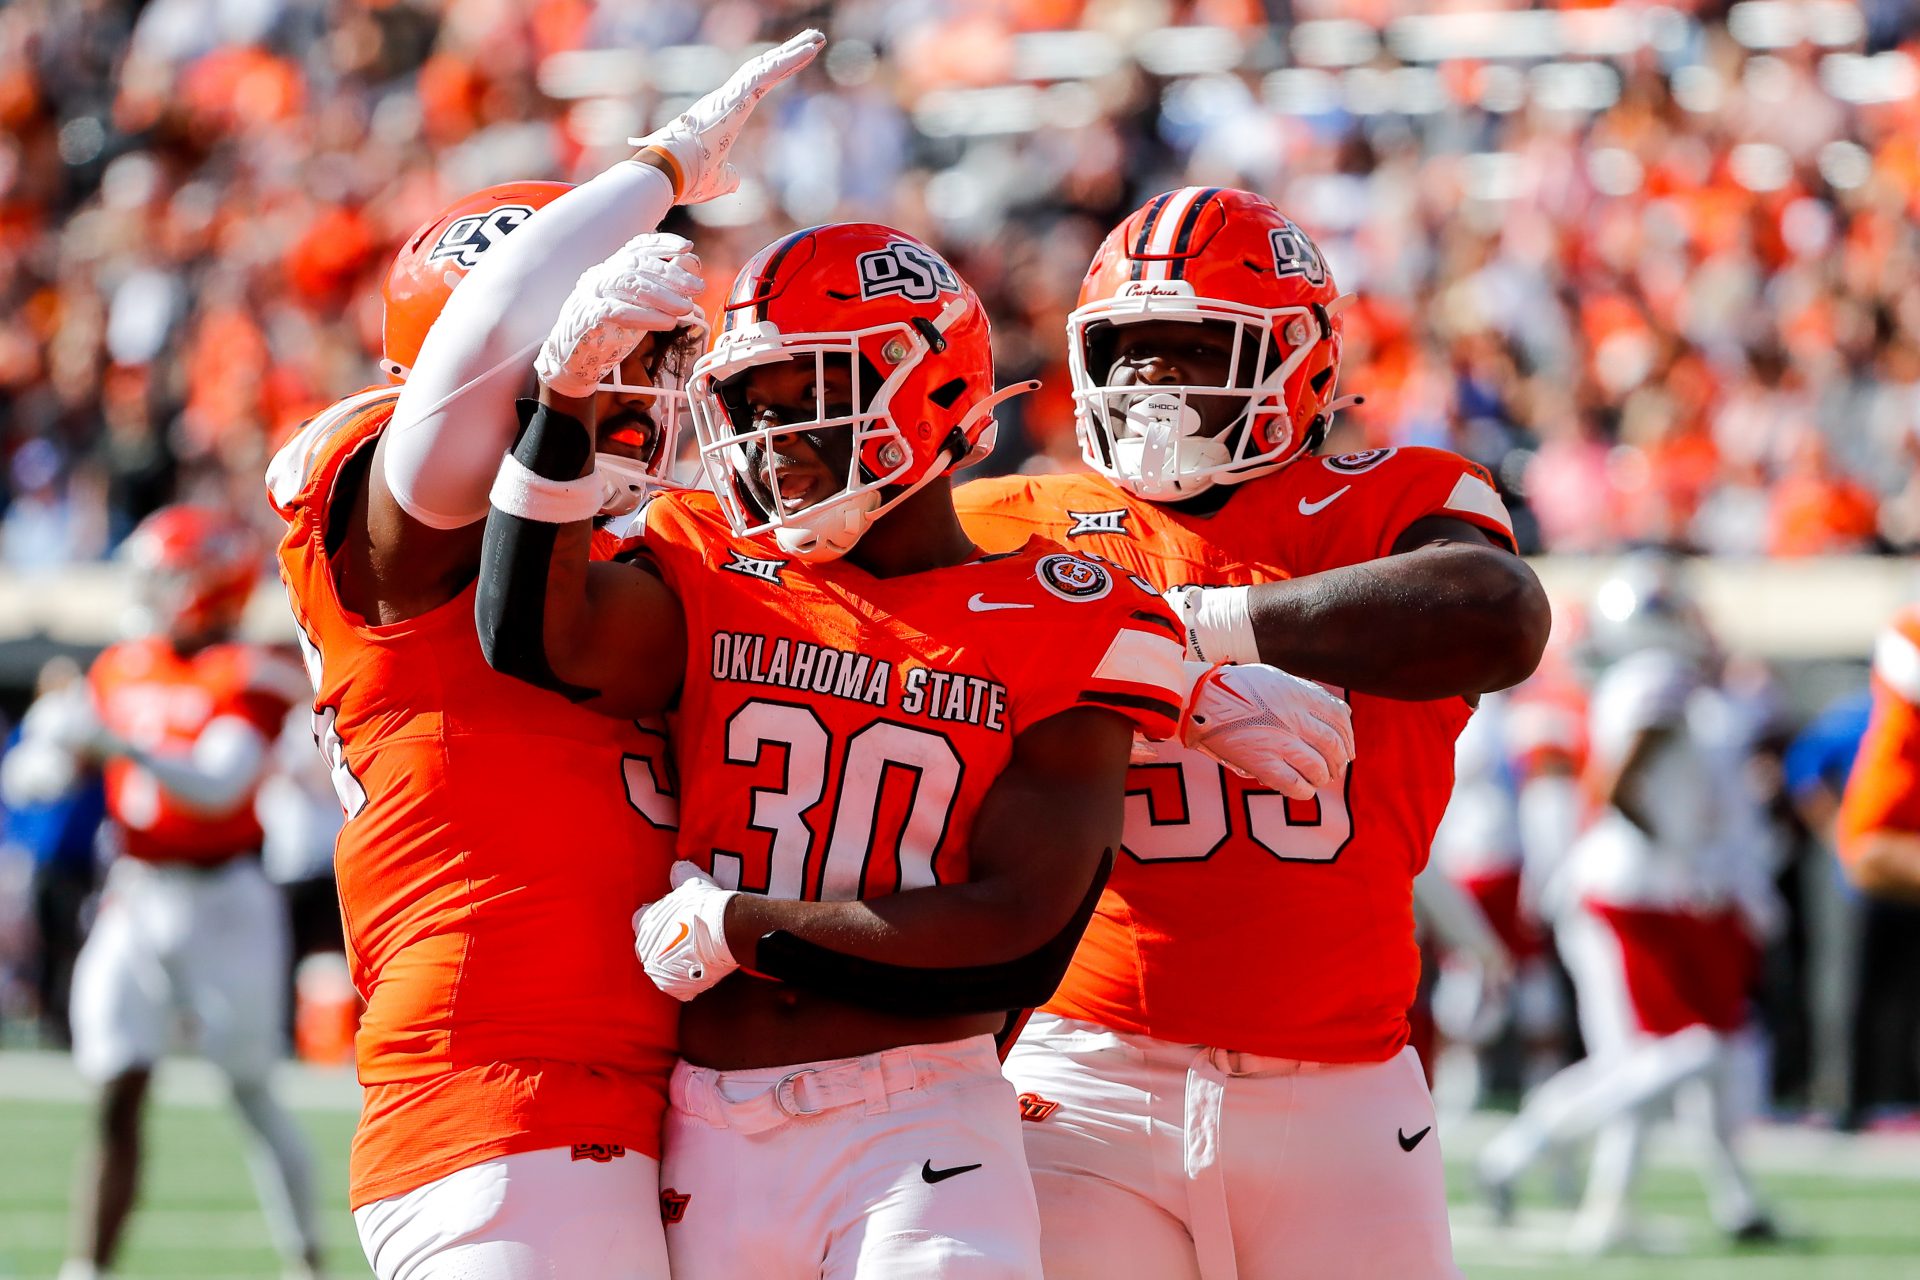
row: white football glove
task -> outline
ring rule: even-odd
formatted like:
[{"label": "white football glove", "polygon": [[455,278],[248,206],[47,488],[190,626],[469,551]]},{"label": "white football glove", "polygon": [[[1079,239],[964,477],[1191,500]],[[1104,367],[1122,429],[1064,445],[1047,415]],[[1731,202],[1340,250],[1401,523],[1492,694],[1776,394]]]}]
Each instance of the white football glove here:
[{"label": "white football glove", "polygon": [[1350,707],[1317,684],[1264,664],[1218,665],[1190,662],[1183,664],[1192,680],[1179,728],[1180,740],[1266,788],[1303,801],[1334,781],[1355,755]]},{"label": "white football glove", "polygon": [[608,259],[581,274],[535,359],[535,369],[540,381],[562,396],[582,398],[590,395],[623,362],[648,332],[669,332],[685,325],[705,325],[697,298],[705,286],[690,242],[674,234],[650,233],[635,237]]},{"label": "white football glove", "polygon": [[734,891],[722,889],[693,863],[680,860],[670,871],[671,892],[634,915],[635,951],[651,981],[663,992],[683,1002],[693,999],[738,968],[727,944],[724,928],[725,908]]},{"label": "white football glove", "polygon": [[810,63],[826,43],[824,33],[811,28],[742,65],[721,87],[698,100],[682,114],[647,137],[629,139],[630,146],[658,151],[668,159],[676,171],[676,201],[681,204],[697,204],[731,193],[741,184],[739,175],[727,156],[755,105],[775,86]]}]

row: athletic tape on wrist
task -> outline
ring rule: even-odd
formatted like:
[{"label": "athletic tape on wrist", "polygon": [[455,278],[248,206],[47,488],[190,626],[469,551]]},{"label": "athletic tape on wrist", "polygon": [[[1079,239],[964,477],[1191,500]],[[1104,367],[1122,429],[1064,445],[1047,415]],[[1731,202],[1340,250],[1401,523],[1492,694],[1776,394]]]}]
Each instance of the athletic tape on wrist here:
[{"label": "athletic tape on wrist", "polygon": [[1184,625],[1189,659],[1210,663],[1256,663],[1260,661],[1260,653],[1250,614],[1250,586],[1210,587],[1182,586],[1170,589],[1163,596]]},{"label": "athletic tape on wrist", "polygon": [[539,523],[560,525],[593,518],[604,503],[605,484],[595,472],[570,481],[555,480],[540,475],[519,461],[512,453],[504,455],[489,495],[492,506],[502,512]]}]

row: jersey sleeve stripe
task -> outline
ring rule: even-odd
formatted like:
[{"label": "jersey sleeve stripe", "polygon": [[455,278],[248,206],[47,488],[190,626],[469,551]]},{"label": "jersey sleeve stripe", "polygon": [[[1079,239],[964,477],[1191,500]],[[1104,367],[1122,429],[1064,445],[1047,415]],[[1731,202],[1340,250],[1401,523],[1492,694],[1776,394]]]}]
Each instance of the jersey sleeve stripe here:
[{"label": "jersey sleeve stripe", "polygon": [[1127,627],[1116,635],[1091,675],[1094,681],[1151,686],[1163,692],[1181,687],[1185,648],[1177,639]]},{"label": "jersey sleeve stripe", "polygon": [[1512,533],[1511,519],[1496,491],[1482,479],[1472,474],[1462,474],[1443,505],[1446,510],[1479,517],[1496,524],[1511,537]]},{"label": "jersey sleeve stripe", "polygon": [[1129,615],[1130,619],[1140,622],[1166,632],[1171,637],[1184,643],[1184,636],[1178,624],[1164,615],[1147,610],[1134,610]]},{"label": "jersey sleeve stripe", "polygon": [[1920,704],[1920,647],[1898,630],[1889,629],[1883,632],[1876,641],[1873,657],[1873,672],[1883,683],[1910,703]]},{"label": "jersey sleeve stripe", "polygon": [[1180,705],[1174,702],[1141,695],[1099,690],[1082,690],[1078,696],[1079,702],[1134,712],[1142,712],[1165,719],[1168,723],[1177,723],[1181,713]]}]

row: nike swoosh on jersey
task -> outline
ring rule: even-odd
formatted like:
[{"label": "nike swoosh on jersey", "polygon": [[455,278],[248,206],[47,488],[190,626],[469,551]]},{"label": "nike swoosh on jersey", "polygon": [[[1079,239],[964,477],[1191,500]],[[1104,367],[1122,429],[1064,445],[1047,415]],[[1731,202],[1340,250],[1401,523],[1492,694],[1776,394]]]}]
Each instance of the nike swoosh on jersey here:
[{"label": "nike swoosh on jersey", "polygon": [[1031,603],[1008,602],[988,602],[981,593],[975,593],[967,600],[968,607],[971,611],[982,612],[1011,609],[1029,609],[1034,607]]},{"label": "nike swoosh on jersey", "polygon": [[1298,507],[1300,514],[1308,516],[1316,514],[1348,491],[1352,487],[1348,485],[1337,490],[1318,501],[1310,502],[1304,497],[1299,500]]},{"label": "nike swoosh on jersey", "polygon": [[1400,1146],[1403,1152],[1411,1152],[1431,1130],[1433,1126],[1429,1125],[1410,1137],[1405,1135],[1404,1130],[1396,1129],[1396,1135]]}]

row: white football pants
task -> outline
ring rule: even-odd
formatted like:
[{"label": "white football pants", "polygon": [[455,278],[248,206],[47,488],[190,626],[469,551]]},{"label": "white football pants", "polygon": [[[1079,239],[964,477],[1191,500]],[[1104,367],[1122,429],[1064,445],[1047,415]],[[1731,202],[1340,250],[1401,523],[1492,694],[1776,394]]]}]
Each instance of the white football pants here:
[{"label": "white football pants", "polygon": [[1015,1093],[1002,1076],[991,1037],[982,1036],[943,1044],[908,1046],[861,1057],[755,1070],[716,1071],[680,1063],[671,1079],[661,1190],[673,1280],[1040,1280],[1039,1219],[1024,1156]]},{"label": "white football pants", "polygon": [[668,1268],[661,1216],[658,1162],[633,1152],[605,1162],[575,1158],[570,1146],[507,1155],[464,1168],[416,1189],[365,1205],[353,1213],[361,1244],[378,1280],[667,1280]]},{"label": "white football pants", "polygon": [[274,1096],[269,1078],[283,1054],[288,932],[285,901],[250,856],[207,869],[121,857],[109,869],[99,914],[76,963],[71,1002],[75,1066],[92,1083],[103,1083],[131,1070],[154,1065],[168,1049],[175,1015],[185,1012],[195,1048],[228,1076],[232,1100],[247,1130],[249,1167],[275,1246],[289,1262],[301,1259],[316,1242],[312,1163],[305,1134]]},{"label": "white football pants", "polygon": [[1449,1280],[1461,1275],[1453,1263],[1441,1155],[1432,1102],[1414,1050],[1374,1064],[1319,1064],[1168,1043],[1042,1013],[1031,1019],[1004,1066],[1022,1097],[1026,1146],[1041,1210],[1046,1277],[1055,1280]]}]

